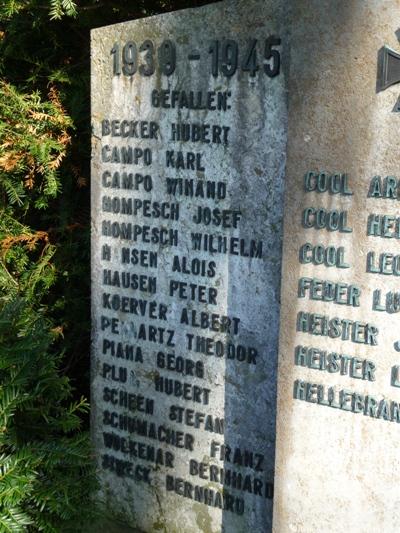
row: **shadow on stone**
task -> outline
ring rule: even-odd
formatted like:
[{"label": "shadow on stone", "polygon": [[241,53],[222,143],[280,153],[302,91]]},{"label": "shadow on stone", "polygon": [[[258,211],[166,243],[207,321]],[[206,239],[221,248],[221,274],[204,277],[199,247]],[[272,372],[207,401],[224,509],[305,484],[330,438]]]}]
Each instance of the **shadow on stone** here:
[{"label": "shadow on stone", "polygon": [[111,521],[106,519],[103,519],[93,524],[91,528],[85,531],[85,533],[143,533],[140,529],[132,528],[121,522],[116,521],[115,519]]}]

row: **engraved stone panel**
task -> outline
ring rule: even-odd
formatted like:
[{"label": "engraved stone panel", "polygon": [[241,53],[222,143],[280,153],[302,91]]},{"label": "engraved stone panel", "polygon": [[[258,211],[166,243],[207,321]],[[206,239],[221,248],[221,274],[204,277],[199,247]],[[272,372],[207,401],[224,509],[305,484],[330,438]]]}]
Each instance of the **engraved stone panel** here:
[{"label": "engraved stone panel", "polygon": [[399,315],[400,307],[399,276],[400,255],[399,180],[399,116],[397,108],[400,86],[395,84],[381,91],[382,81],[394,81],[395,71],[377,76],[377,70],[383,68],[383,46],[399,50],[397,33],[400,17],[400,4],[393,0],[293,1],[289,90],[288,160],[286,185],[278,399],[278,420],[274,532],[322,532],[393,533],[399,531],[399,471],[400,391],[399,386],[400,344]]},{"label": "engraved stone panel", "polygon": [[283,10],[279,1],[236,0],[97,29],[92,32],[92,303],[93,325],[92,379],[93,437],[99,464],[102,493],[111,514],[147,532],[218,532],[269,531],[271,526],[274,460],[276,375],[286,123]]}]

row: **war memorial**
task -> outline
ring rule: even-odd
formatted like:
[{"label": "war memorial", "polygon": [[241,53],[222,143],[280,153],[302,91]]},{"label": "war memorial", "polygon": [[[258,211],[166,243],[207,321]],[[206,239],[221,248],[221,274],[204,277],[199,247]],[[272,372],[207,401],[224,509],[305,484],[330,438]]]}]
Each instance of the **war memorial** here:
[{"label": "war memorial", "polygon": [[101,482],[101,496],[112,520],[124,531],[179,533],[316,532],[394,533],[399,530],[399,510],[400,336],[399,323],[400,229],[399,116],[400,72],[399,37],[400,5],[394,0],[248,0],[230,0],[92,30],[92,433]]}]

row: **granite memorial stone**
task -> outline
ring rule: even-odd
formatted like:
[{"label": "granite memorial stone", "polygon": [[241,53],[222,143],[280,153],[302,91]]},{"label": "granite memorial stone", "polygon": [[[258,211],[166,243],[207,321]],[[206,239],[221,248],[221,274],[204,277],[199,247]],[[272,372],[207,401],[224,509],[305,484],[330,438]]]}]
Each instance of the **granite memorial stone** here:
[{"label": "granite memorial stone", "polygon": [[92,377],[93,438],[99,466],[102,497],[111,515],[146,532],[166,531],[170,533],[267,531],[271,528],[274,466],[276,375],[279,319],[279,296],[286,132],[286,102],[284,62],[285,16],[281,1],[236,0],[96,29],[92,33],[92,304],[93,326]]},{"label": "granite memorial stone", "polygon": [[286,186],[277,429],[276,485],[274,505],[274,532],[279,533],[398,532],[400,520],[399,493],[400,480],[398,443],[400,427],[400,330],[399,326],[400,224],[399,210],[400,186],[399,114],[397,102],[400,90],[398,65],[400,4],[393,0],[343,1],[301,0],[292,3],[288,144]]}]

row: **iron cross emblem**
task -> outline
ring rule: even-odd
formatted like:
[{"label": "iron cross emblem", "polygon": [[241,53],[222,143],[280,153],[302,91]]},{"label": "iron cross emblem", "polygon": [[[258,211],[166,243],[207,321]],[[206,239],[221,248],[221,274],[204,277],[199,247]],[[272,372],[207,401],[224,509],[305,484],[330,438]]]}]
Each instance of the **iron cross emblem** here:
[{"label": "iron cross emblem", "polygon": [[388,46],[384,46],[379,52],[378,59],[378,73],[377,88],[379,92],[386,89],[392,85],[400,82],[400,54],[396,52]]}]

